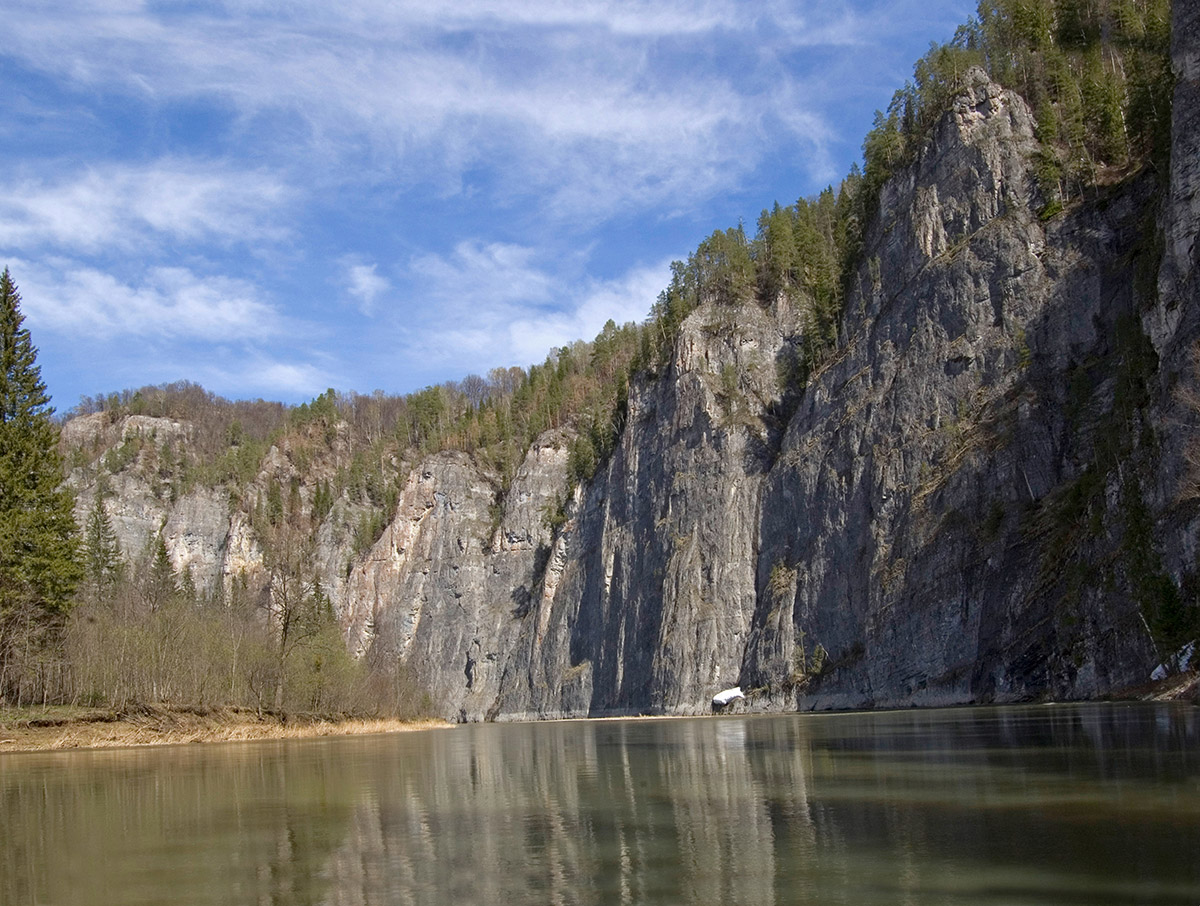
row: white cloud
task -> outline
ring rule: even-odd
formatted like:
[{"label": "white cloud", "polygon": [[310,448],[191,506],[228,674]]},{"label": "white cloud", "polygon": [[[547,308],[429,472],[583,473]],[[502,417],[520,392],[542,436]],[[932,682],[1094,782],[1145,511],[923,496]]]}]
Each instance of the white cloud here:
[{"label": "white cloud", "polygon": [[[318,393],[340,371],[362,386],[441,368],[439,375],[540,360],[551,347],[595,335],[606,320],[641,319],[668,278],[666,265],[640,266],[607,281],[587,276],[622,255],[644,262],[683,252],[702,234],[774,200],[768,193],[746,203],[743,190],[779,192],[781,202],[840,174],[861,137],[836,134],[845,102],[900,85],[912,60],[896,60],[891,32],[938,35],[931,22],[968,13],[975,0],[865,0],[798,3],[793,0],[579,0],[558,4],[535,0],[344,0],[214,0],[202,4],[123,0],[18,0],[4,8],[5,58],[15,76],[0,107],[28,124],[0,158],[0,252],[27,260],[19,275],[30,320],[62,337],[97,339],[94,349],[150,363],[140,346],[176,351],[183,375],[234,392]],[[376,320],[365,336],[312,293],[316,285]],[[312,318],[318,328],[301,332],[282,307]],[[362,376],[367,347],[381,376]],[[337,288],[318,267],[332,261]],[[826,51],[855,43],[853,55]],[[164,357],[153,374],[176,367]],[[616,221],[628,235],[604,233]]]},{"label": "white cloud", "polygon": [[582,2],[555,4],[534,0],[528,3],[517,0],[467,0],[449,5],[442,0],[423,0],[401,4],[364,0],[351,5],[358,15],[376,17],[400,24],[420,23],[429,26],[477,27],[490,24],[496,27],[580,28],[591,27],[615,33],[657,37],[707,31],[719,27],[738,27],[739,21],[735,10],[727,3],[701,2],[677,3],[644,0],[637,2]]},{"label": "white cloud", "polygon": [[[847,38],[841,5],[799,17],[785,4],[602,2],[558,4],[488,0],[450,4],[428,1],[400,4],[368,0],[347,4],[257,2],[225,5],[220,15],[81,0],[61,4],[60,16],[20,11],[7,17],[8,49],[29,63],[88,86],[119,87],[159,102],[202,98],[235,111],[247,123],[261,116],[285,116],[304,124],[299,145],[269,149],[271,154],[342,157],[363,152],[391,178],[455,186],[478,165],[499,173],[500,196],[546,193],[554,217],[604,216],[662,200],[681,207],[740,180],[774,148],[761,125],[765,117],[783,126],[804,152],[819,151],[824,139],[820,116],[790,89],[789,73],[774,54]],[[737,44],[734,67],[722,65],[711,47]],[[747,71],[745,63],[757,59],[762,72]]]},{"label": "white cloud", "polygon": [[367,263],[356,256],[346,256],[341,262],[345,271],[346,292],[358,301],[358,306],[362,313],[369,316],[374,313],[376,299],[391,289],[391,283],[385,277],[378,275],[376,262]]},{"label": "white cloud", "polygon": [[489,310],[504,310],[511,304],[535,305],[550,300],[555,281],[548,273],[534,264],[536,249],[505,243],[484,243],[477,240],[466,240],[457,244],[449,257],[433,254],[420,255],[412,262],[411,269],[421,282],[424,295],[437,302],[443,312],[448,308],[478,315]]},{"label": "white cloud", "polygon": [[219,275],[204,275],[182,267],[149,268],[136,283],[67,259],[51,258],[41,262],[14,260],[10,267],[20,275],[21,307],[40,347],[48,344],[59,354],[55,370],[104,371],[113,382],[102,390],[185,379],[198,381],[212,391],[238,398],[257,395],[271,398],[306,399],[338,384],[341,378],[326,368],[326,357],[301,340],[314,334],[307,326],[284,315],[249,282]]},{"label": "white cloud", "polygon": [[289,361],[277,361],[262,357],[249,364],[239,372],[222,371],[212,377],[213,386],[220,384],[227,385],[237,392],[245,392],[240,388],[255,387],[257,392],[281,394],[291,398],[302,397],[313,397],[323,392],[336,381],[324,370],[308,363]]},{"label": "white cloud", "polygon": [[619,324],[631,321],[641,322],[670,276],[669,262],[636,267],[614,279],[598,280],[578,277],[578,262],[566,261],[567,274],[552,269],[550,265],[564,262],[550,259],[547,265],[539,263],[536,250],[515,245],[462,242],[448,258],[428,254],[414,261],[412,270],[418,279],[414,292],[421,303],[411,307],[406,320],[406,346],[410,355],[449,362],[462,361],[464,370],[485,370],[496,365],[527,364],[542,360],[550,349],[581,339],[591,340],[610,318]]},{"label": "white cloud", "polygon": [[611,319],[618,325],[644,321],[659,292],[669,283],[670,269],[668,261],[655,266],[635,268],[613,280],[590,282],[579,297],[561,311],[539,318],[517,317],[508,324],[507,331],[512,360],[519,363],[538,362],[551,348],[562,346],[579,339],[590,340],[600,333],[605,323]]},{"label": "white cloud", "polygon": [[0,186],[0,246],[26,251],[48,245],[86,253],[113,248],[128,250],[160,239],[232,242],[283,238],[285,232],[272,224],[272,217],[290,195],[274,177],[252,172],[236,172],[209,165],[166,160],[147,165],[109,164],[56,180],[25,178]]},{"label": "white cloud", "polygon": [[31,324],[85,340],[121,337],[146,337],[224,342],[232,338],[247,340],[264,339],[278,334],[284,325],[278,309],[260,298],[257,289],[245,281],[217,275],[200,275],[181,267],[160,267],[148,269],[137,284],[130,284],[102,270],[61,259],[51,259],[45,263],[13,262],[21,274],[23,309]]}]

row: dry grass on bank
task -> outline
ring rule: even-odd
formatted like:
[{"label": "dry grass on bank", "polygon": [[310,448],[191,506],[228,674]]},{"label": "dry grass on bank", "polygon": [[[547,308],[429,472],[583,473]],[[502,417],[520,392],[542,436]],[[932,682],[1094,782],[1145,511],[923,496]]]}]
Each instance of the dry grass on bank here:
[{"label": "dry grass on bank", "polygon": [[443,721],[403,721],[396,719],[354,718],[326,715],[259,713],[251,709],[229,708],[181,708],[163,705],[138,705],[119,711],[64,706],[60,707],[0,710],[0,752],[39,751],[85,748],[103,748],[249,740],[283,739],[387,733],[446,726]]}]

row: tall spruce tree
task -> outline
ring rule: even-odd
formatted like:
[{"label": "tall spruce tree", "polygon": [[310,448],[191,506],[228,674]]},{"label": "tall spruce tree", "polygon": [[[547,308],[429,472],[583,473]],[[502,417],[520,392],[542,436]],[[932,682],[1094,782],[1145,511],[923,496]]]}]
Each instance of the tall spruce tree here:
[{"label": "tall spruce tree", "polygon": [[123,563],[120,545],[105,505],[106,490],[102,484],[97,490],[93,505],[85,523],[82,551],[82,558],[86,588],[91,597],[100,599],[119,582],[123,574]]},{"label": "tall spruce tree", "polygon": [[144,603],[152,613],[169,602],[176,591],[176,579],[171,559],[160,527],[159,531],[152,533],[148,536],[142,559],[142,571],[141,590]]},{"label": "tall spruce tree", "polygon": [[[77,557],[77,528],[73,514],[73,497],[64,484],[62,462],[57,448],[59,432],[51,417],[53,411],[36,362],[36,353],[20,309],[20,296],[7,268],[0,275],[0,668],[13,664],[16,645],[27,651],[33,638],[41,639],[67,607],[82,571]],[[10,671],[7,677],[0,676],[0,698],[5,694],[5,685],[13,679]]]}]

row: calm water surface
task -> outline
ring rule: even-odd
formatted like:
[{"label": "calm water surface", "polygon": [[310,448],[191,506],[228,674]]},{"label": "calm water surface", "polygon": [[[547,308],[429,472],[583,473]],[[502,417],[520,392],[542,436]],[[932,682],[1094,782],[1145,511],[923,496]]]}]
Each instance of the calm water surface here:
[{"label": "calm water surface", "polygon": [[53,754],[0,755],[0,904],[500,904],[547,903],[730,904],[1200,904],[1200,709],[1191,706],[1087,705],[856,714],[474,726],[377,737]]}]

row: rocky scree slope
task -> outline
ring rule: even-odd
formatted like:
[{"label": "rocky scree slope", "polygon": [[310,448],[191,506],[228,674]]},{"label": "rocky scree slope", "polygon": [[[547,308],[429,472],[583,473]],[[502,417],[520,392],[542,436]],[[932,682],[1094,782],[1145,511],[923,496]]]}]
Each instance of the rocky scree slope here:
[{"label": "rocky scree slope", "polygon": [[[391,521],[369,551],[356,553],[350,536],[358,505],[339,499],[318,529],[313,557],[352,650],[403,660],[422,679],[445,716],[468,721],[632,713],[702,713],[716,690],[739,683],[751,693],[748,707],[770,709],[921,705],[1094,696],[1141,681],[1169,651],[1157,618],[1194,580],[1198,507],[1178,496],[1189,431],[1172,388],[1194,378],[1190,352],[1200,332],[1196,271],[1200,14],[1176,4],[1175,55],[1178,77],[1172,169],[1165,194],[1147,172],[1101,188],[1045,223],[1033,173],[1033,122],[1023,100],[975,71],[914,162],[885,186],[845,308],[838,347],[795,401],[776,367],[799,341],[807,301],[782,296],[769,308],[706,303],[688,317],[664,373],[631,386],[626,426],[614,452],[590,482],[570,490],[559,525],[546,517],[568,489],[568,431],[549,432],[537,440],[508,488],[464,454],[445,452],[413,464],[390,462],[402,488]],[[91,506],[101,459],[133,434],[151,440],[110,478],[109,510],[126,553],[160,527],[176,568],[190,567],[198,587],[241,585],[266,595],[262,553],[247,505],[212,487],[165,495],[144,459],[168,443],[187,444],[188,424],[133,416],[110,425],[101,414],[65,426],[64,447],[92,452],[74,459],[81,522]],[[272,447],[253,484],[293,484],[306,507],[339,454],[336,432],[320,457]]]}]

